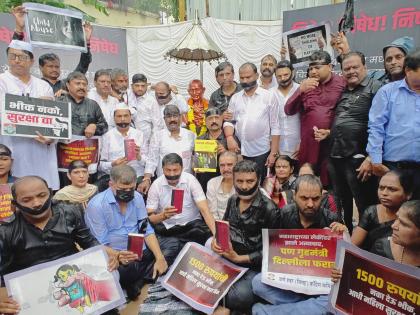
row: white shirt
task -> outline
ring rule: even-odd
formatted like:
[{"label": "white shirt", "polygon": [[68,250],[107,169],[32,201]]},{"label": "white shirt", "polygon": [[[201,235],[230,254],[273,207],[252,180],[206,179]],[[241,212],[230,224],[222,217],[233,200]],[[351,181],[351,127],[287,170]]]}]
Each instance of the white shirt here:
[{"label": "white shirt", "polygon": [[176,225],[185,225],[190,222],[201,218],[199,210],[196,203],[207,199],[197,179],[192,175],[188,173],[182,172],[178,184],[174,187],[169,185],[164,175],[160,176],[154,181],[149,189],[146,209],[152,209],[157,214],[163,211],[167,207],[171,205],[172,191],[175,188],[179,188],[184,190],[183,206],[182,213],[176,215],[162,222],[165,226],[168,229]]},{"label": "white shirt", "polygon": [[[273,92],[262,88],[258,87],[252,96],[246,96],[244,89],[233,95],[230,101],[228,109],[233,114],[233,118],[236,122],[235,127],[235,132],[241,143],[241,154],[248,157],[255,157],[267,153],[270,149],[270,136],[276,135],[280,135],[279,116],[279,107],[278,100],[274,97]],[[233,126],[232,122],[225,122],[225,126]]]},{"label": "white shirt", "polygon": [[87,96],[89,98],[96,101],[100,107],[105,118],[108,124],[109,128],[115,127],[114,114],[114,110],[116,106],[117,106],[119,102],[118,99],[110,95],[108,96],[106,100],[105,100],[97,93],[96,88],[90,90]]},{"label": "white shirt", "polygon": [[[36,175],[45,179],[52,190],[59,190],[59,181],[57,161],[56,142],[49,145],[39,143],[34,138],[5,136],[0,136],[0,143],[9,147],[12,152],[13,162],[12,172],[14,176],[19,177],[30,175]],[[8,70],[4,73],[0,74],[0,102],[4,103],[4,95],[7,93],[17,95],[24,95],[29,94],[29,96],[37,98],[44,97],[54,98],[54,94],[50,85],[46,82],[31,75],[30,81],[26,84],[13,75]]]},{"label": "white shirt", "polygon": [[218,176],[209,180],[207,184],[207,190],[206,194],[209,208],[213,216],[216,220],[222,220],[224,216],[229,198],[236,193],[234,186],[232,184],[232,188],[230,192],[226,193],[223,191],[222,184],[223,176]]},{"label": "white shirt", "polygon": [[182,115],[188,112],[189,111],[189,107],[185,99],[182,95],[171,93],[172,98],[171,99],[168,103],[163,105],[159,105],[161,112],[162,120],[163,118],[163,113],[165,106],[170,105],[176,105],[179,109]]},{"label": "white shirt", "polygon": [[115,126],[105,134],[102,138],[101,160],[99,166],[99,170],[109,174],[111,170],[112,166],[112,162],[117,159],[125,156],[124,139],[134,139],[135,143],[140,147],[141,156],[141,160],[137,160],[129,161],[127,164],[135,169],[137,177],[144,175],[144,167],[146,159],[146,155],[142,149],[144,145],[144,140],[143,133],[139,130],[130,127],[126,137],[121,134]]},{"label": "white shirt", "polygon": [[300,142],[300,114],[298,113],[290,116],[285,114],[284,107],[288,100],[300,86],[298,83],[293,82],[291,89],[285,97],[280,91],[279,91],[277,87],[272,89],[273,92],[278,101],[279,105],[280,136],[280,140],[279,147],[280,154],[287,155],[292,155],[296,150]]},{"label": "white shirt", "polygon": [[[192,158],[196,136],[193,132],[184,128],[180,128],[180,132],[178,140],[171,136],[170,130],[166,129],[160,130],[156,137],[153,138],[151,146],[152,148],[149,154],[148,162],[146,166],[146,173],[153,173],[155,168],[157,176],[159,176],[163,174],[161,163],[164,156],[170,153],[177,153],[183,159],[183,169],[185,172],[192,173]],[[157,151],[157,155],[153,154]]]}]

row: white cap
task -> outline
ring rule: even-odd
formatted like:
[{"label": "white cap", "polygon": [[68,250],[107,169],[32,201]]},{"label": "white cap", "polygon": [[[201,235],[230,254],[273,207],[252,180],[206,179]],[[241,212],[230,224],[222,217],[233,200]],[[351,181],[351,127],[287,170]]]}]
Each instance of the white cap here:
[{"label": "white cap", "polygon": [[29,52],[33,53],[33,49],[31,44],[27,42],[18,40],[12,40],[8,46],[10,48],[21,50],[29,51]]},{"label": "white cap", "polygon": [[128,107],[128,105],[123,102],[121,102],[117,104],[113,111],[114,115],[115,113],[115,111],[120,110],[129,110],[132,116],[134,114],[134,110],[133,109]]}]

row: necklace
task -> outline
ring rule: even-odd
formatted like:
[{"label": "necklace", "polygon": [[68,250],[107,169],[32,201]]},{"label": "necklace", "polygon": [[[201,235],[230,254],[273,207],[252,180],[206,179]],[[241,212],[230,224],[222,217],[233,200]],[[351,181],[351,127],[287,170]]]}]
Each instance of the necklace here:
[{"label": "necklace", "polygon": [[402,250],[400,262],[402,265],[404,256],[405,247],[402,247]]}]

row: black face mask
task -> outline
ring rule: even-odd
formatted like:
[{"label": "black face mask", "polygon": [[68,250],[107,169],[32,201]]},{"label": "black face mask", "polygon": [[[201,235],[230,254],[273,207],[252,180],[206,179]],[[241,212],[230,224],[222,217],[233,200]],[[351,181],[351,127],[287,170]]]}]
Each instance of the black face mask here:
[{"label": "black face mask", "polygon": [[168,95],[163,95],[157,96],[157,99],[164,100],[168,98],[170,98],[168,97],[172,94],[170,93],[166,94]]},{"label": "black face mask", "polygon": [[121,128],[127,128],[129,125],[129,123],[116,123],[117,126]]},{"label": "black face mask", "polygon": [[134,199],[134,194],[135,190],[133,189],[132,189],[128,191],[126,190],[116,190],[116,192],[115,199],[118,201],[125,202],[127,203]]},{"label": "black face mask", "polygon": [[284,80],[280,80],[278,81],[278,85],[282,87],[288,87],[291,83],[293,79],[293,77],[291,74],[290,77],[288,79]]},{"label": "black face mask", "polygon": [[246,91],[248,91],[255,87],[257,84],[257,80],[253,80],[255,81],[245,83],[241,83],[242,88]]},{"label": "black face mask", "polygon": [[21,205],[16,201],[14,200],[12,200],[12,204],[16,206],[19,210],[30,215],[38,215],[42,214],[50,208],[51,204],[52,195],[51,190],[48,198],[41,207],[37,208],[32,208]]},{"label": "black face mask", "polygon": [[165,177],[166,179],[172,181],[178,180],[180,178],[181,174],[177,175],[169,176],[165,175]]},{"label": "black face mask", "polygon": [[254,194],[258,188],[259,186],[257,182],[255,185],[255,186],[248,190],[243,190],[235,186],[235,189],[238,195],[243,196],[250,196]]}]

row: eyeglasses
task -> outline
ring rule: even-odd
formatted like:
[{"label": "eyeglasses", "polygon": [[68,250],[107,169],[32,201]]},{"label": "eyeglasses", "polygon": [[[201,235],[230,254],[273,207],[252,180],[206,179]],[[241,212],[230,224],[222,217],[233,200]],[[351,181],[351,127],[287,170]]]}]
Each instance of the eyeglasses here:
[{"label": "eyeglasses", "polygon": [[8,56],[8,60],[16,60],[16,58],[20,61],[28,61],[30,58],[30,56],[26,55],[18,55],[14,53],[9,53]]}]

